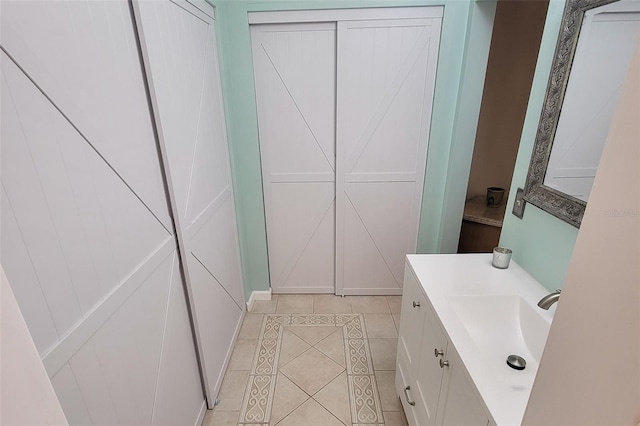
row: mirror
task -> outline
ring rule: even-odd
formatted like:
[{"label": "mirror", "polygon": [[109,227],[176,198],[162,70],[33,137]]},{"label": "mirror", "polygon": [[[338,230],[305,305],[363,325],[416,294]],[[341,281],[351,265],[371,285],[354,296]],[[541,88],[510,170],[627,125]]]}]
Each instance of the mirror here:
[{"label": "mirror", "polygon": [[640,0],[567,0],[563,16],[562,23],[524,191],[524,200],[575,226],[580,226],[597,167],[608,133],[610,125],[640,30]]}]

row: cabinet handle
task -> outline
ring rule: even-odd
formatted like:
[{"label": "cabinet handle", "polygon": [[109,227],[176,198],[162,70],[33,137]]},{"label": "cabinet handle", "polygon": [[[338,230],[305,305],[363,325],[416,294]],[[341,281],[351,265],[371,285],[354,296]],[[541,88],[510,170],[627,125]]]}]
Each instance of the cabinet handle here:
[{"label": "cabinet handle", "polygon": [[444,351],[443,350],[439,350],[436,348],[434,348],[434,355],[437,359],[438,356],[442,356],[444,355]]},{"label": "cabinet handle", "polygon": [[414,308],[419,307],[421,306],[420,302],[413,301],[413,306]]},{"label": "cabinet handle", "polygon": [[406,400],[409,405],[414,406],[415,406],[415,401],[411,401],[409,398],[408,391],[410,390],[410,386],[409,385],[405,387],[404,391]]},{"label": "cabinet handle", "polygon": [[442,359],[440,359],[439,362],[440,368],[444,368],[446,365],[448,368],[449,364],[448,360],[446,361]]}]

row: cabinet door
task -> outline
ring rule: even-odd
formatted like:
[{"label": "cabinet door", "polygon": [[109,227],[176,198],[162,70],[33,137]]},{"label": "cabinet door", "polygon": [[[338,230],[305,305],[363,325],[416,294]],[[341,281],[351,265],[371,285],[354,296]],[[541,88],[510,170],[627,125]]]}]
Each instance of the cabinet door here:
[{"label": "cabinet door", "polygon": [[302,24],[282,24],[252,25],[251,31],[263,184],[271,287],[274,293],[301,292],[334,293],[335,217],[335,23],[306,23]]},{"label": "cabinet door", "polygon": [[469,426],[484,426],[489,424],[489,420],[480,397],[459,356],[451,345],[446,353],[446,360],[450,363],[446,369],[441,391],[440,402],[438,409],[437,420],[437,424],[442,425],[458,426],[462,425]]},{"label": "cabinet door", "polygon": [[427,302],[418,282],[408,265],[405,265],[405,279],[402,302],[400,329],[397,348],[396,392],[400,398],[409,424],[414,425],[419,424],[415,414],[414,405],[410,405],[410,401],[415,401],[414,395],[416,388],[415,379],[419,364],[424,320],[424,312],[427,307]]},{"label": "cabinet door", "polygon": [[441,397],[441,387],[448,378],[448,368],[439,363],[448,359],[448,340],[441,327],[431,306],[425,306],[424,323],[420,362],[416,382],[416,414],[418,418],[418,423],[422,426],[435,425]]},{"label": "cabinet door", "polygon": [[336,215],[336,285],[338,294],[398,294],[402,293],[404,256],[415,252],[422,195],[440,31],[440,17],[414,19],[372,20],[338,22],[337,60],[337,112]]},{"label": "cabinet door", "polygon": [[397,358],[398,362],[402,361],[405,365],[407,373],[410,377],[414,378],[418,370],[423,334],[424,314],[428,307],[428,303],[417,280],[408,265],[405,267],[405,285],[402,300],[400,327]]}]

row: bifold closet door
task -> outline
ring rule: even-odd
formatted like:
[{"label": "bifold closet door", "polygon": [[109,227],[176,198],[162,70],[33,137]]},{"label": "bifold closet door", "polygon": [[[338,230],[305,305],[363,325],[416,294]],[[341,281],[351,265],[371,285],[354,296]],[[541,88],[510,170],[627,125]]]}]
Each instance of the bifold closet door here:
[{"label": "bifold closet door", "polygon": [[226,132],[218,63],[213,7],[203,1],[145,1],[134,1],[134,8],[139,27],[144,58],[161,149],[164,158],[173,214],[192,308],[209,406],[213,409],[213,404],[220,387],[225,367],[229,359],[235,337],[239,330],[245,307]]},{"label": "bifold closet door", "polygon": [[0,27],[2,180],[1,203],[2,264],[69,423],[87,425],[196,424],[205,405],[174,236],[152,122],[129,1],[3,1]]},{"label": "bifold closet door", "polygon": [[417,238],[439,42],[441,16],[432,18],[338,22],[337,63],[337,154],[336,199],[336,288],[337,294],[402,294],[404,258],[407,253],[415,253]]},{"label": "bifold closet door", "polygon": [[296,292],[334,293],[335,219],[335,61],[336,23],[298,24],[252,25],[251,31],[258,115],[271,287],[274,293]]}]

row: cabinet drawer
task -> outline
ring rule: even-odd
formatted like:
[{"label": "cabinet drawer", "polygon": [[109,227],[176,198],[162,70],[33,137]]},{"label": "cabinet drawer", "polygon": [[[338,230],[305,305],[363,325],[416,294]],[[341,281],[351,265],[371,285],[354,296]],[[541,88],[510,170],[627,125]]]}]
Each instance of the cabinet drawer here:
[{"label": "cabinet drawer", "polygon": [[399,360],[396,371],[395,386],[396,392],[400,399],[409,425],[412,426],[418,426],[419,424],[416,417],[415,410],[415,405],[409,404],[409,401],[415,402],[413,394],[415,393],[415,382],[412,383],[411,376],[407,374],[407,366],[406,362]]}]

